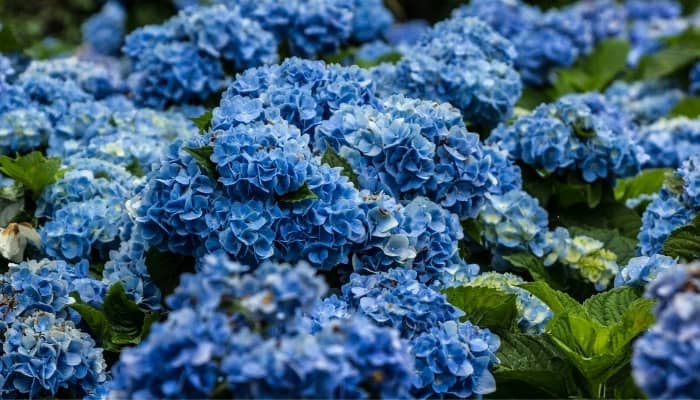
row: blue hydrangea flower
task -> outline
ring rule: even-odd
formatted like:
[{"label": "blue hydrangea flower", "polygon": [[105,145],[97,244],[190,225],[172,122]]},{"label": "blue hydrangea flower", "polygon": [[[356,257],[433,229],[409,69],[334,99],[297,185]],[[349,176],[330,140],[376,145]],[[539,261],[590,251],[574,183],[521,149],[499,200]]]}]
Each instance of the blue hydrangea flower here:
[{"label": "blue hydrangea flower", "polygon": [[654,398],[693,398],[700,395],[700,382],[695,371],[697,366],[695,349],[700,345],[700,338],[696,327],[700,311],[700,300],[698,280],[699,268],[697,263],[671,269],[659,275],[647,288],[646,295],[659,301],[655,309],[656,323],[635,342],[632,360],[633,376],[636,382],[645,394]]},{"label": "blue hydrangea flower", "polygon": [[257,121],[267,121],[281,118],[300,129],[304,133],[312,134],[314,127],[323,120],[328,119],[342,104],[360,105],[369,104],[375,101],[375,87],[367,72],[356,67],[343,67],[335,65],[326,65],[322,62],[289,58],[279,65],[250,69],[239,75],[223,95],[219,107],[213,110],[212,127],[216,129],[226,129],[232,125]]},{"label": "blue hydrangea flower", "polygon": [[2,319],[0,326],[0,331],[4,331],[8,325],[21,316],[37,309],[46,311],[61,318],[70,318],[76,323],[80,321],[80,317],[74,312],[70,312],[65,308],[74,301],[69,295],[72,291],[77,291],[83,301],[95,306],[101,305],[104,294],[105,288],[100,282],[89,277],[87,262],[73,265],[60,261],[45,260],[38,261],[33,260],[11,266],[8,272],[0,276],[0,315]]},{"label": "blue hydrangea flower", "polygon": [[593,47],[594,37],[591,25],[575,10],[566,9],[543,12],[536,8],[519,1],[501,0],[496,1],[482,0],[472,2],[468,5],[457,9],[452,15],[462,17],[474,17],[487,23],[497,32],[512,42],[517,51],[516,67],[520,73],[524,83],[531,85],[542,85],[552,81],[551,73],[555,68],[570,66],[581,56],[587,54]]},{"label": "blue hydrangea flower", "polygon": [[677,268],[677,263],[673,258],[659,254],[655,254],[650,257],[645,256],[635,257],[629,260],[628,264],[623,268],[619,272],[615,279],[615,287],[623,286],[644,287],[655,279],[657,275],[672,269]]},{"label": "blue hydrangea flower", "polygon": [[299,313],[311,311],[316,302],[327,290],[326,284],[307,263],[301,262],[295,265],[271,263],[263,263],[250,274],[241,275],[248,267],[228,260],[226,256],[210,256],[205,257],[197,274],[186,274],[181,277],[181,284],[167,300],[168,305],[173,311],[195,306],[200,312],[212,311],[233,306],[233,312],[239,311],[251,328],[260,323],[265,323],[266,329],[286,329]]},{"label": "blue hydrangea flower", "polygon": [[48,312],[38,310],[19,318],[9,325],[3,333],[3,353],[0,357],[0,374],[3,378],[0,384],[0,395],[11,398],[18,397],[55,396],[61,388],[71,390],[79,396],[91,393],[106,380],[106,364],[102,355],[102,351],[88,334],[77,329],[71,321],[65,321]]},{"label": "blue hydrangea flower", "polygon": [[227,131],[217,133],[217,137],[214,143],[211,159],[216,165],[220,176],[219,180],[231,196],[237,199],[248,199],[282,195],[299,190],[308,178],[310,166],[311,153],[308,142],[308,136],[304,135],[295,127],[284,124],[270,125],[252,124],[232,128]]},{"label": "blue hydrangea flower", "polygon": [[398,46],[402,44],[409,45],[415,44],[430,28],[430,24],[424,20],[414,19],[407,21],[393,24],[385,34],[386,39],[389,44],[396,46]]},{"label": "blue hydrangea flower", "polygon": [[197,312],[189,308],[184,308],[170,313],[167,320],[153,325],[147,338],[137,346],[123,350],[119,362],[113,366],[110,397],[127,398],[208,398],[221,377],[217,360],[223,359],[229,350],[226,341],[232,337],[232,329],[226,316],[221,313],[211,313]]},{"label": "blue hydrangea flower", "polygon": [[674,230],[690,222],[695,213],[676,197],[670,193],[667,189],[662,189],[656,198],[647,206],[642,217],[642,225],[638,237],[639,242],[638,253],[641,255],[651,256],[662,251],[664,242]]},{"label": "blue hydrangea flower", "polygon": [[643,127],[639,135],[640,137],[639,142],[649,156],[649,160],[645,164],[646,167],[657,167],[678,168],[685,161],[695,154],[700,154],[700,121],[693,120],[683,117],[679,117],[668,120],[661,120],[649,126]]},{"label": "blue hydrangea flower", "polygon": [[523,332],[535,334],[539,334],[543,332],[547,324],[553,315],[552,311],[546,304],[524,289],[518,287],[519,284],[524,283],[523,279],[516,275],[509,273],[487,272],[475,277],[467,283],[468,286],[485,287],[496,289],[508,293],[512,293],[517,295],[516,304],[518,311],[518,326]]},{"label": "blue hydrangea flower", "polygon": [[394,54],[400,50],[383,41],[379,40],[377,41],[369,42],[364,44],[358,48],[354,55],[354,59],[358,61],[374,63],[386,56]]},{"label": "blue hydrangea flower", "polygon": [[678,89],[675,84],[667,80],[655,80],[653,81],[644,81],[628,83],[621,81],[614,82],[605,92],[605,97],[610,103],[623,110],[636,122],[643,125],[651,123],[667,115],[673,108],[685,95],[682,90]]},{"label": "blue hydrangea flower", "polygon": [[90,17],[82,26],[83,36],[83,41],[89,46],[91,50],[104,55],[112,55],[118,53],[124,37],[126,20],[126,12],[120,2],[116,1],[108,1],[103,6],[101,10],[96,14]]},{"label": "blue hydrangea flower", "polygon": [[680,167],[674,172],[683,184],[681,193],[680,193],[682,201],[690,208],[696,210],[700,210],[700,155],[694,154],[688,159],[684,161]]},{"label": "blue hydrangea flower", "polygon": [[700,93],[700,63],[696,63],[691,69],[689,78],[690,80],[690,85],[689,89],[692,94],[696,94]]},{"label": "blue hydrangea flower", "polygon": [[399,338],[397,331],[391,328],[377,327],[364,318],[354,317],[346,320],[335,320],[330,322],[314,335],[302,334],[264,341],[247,331],[238,332],[232,339],[232,349],[222,366],[227,378],[229,389],[236,397],[253,398],[301,397],[336,398],[342,397],[363,398],[373,397],[406,398],[411,385],[412,363],[407,347]]},{"label": "blue hydrangea flower", "polygon": [[423,333],[411,341],[412,354],[415,358],[415,373],[413,385],[413,394],[418,397],[454,396],[459,398],[476,397],[494,392],[496,388],[496,383],[491,371],[498,362],[495,353],[500,346],[500,339],[487,329],[482,329],[467,322],[447,321],[431,327],[429,331]]},{"label": "blue hydrangea flower", "polygon": [[681,18],[671,18],[667,19],[657,18],[652,18],[647,20],[643,19],[635,20],[628,29],[628,38],[631,48],[627,56],[627,62],[628,66],[633,67],[637,65],[642,58],[647,55],[652,54],[664,47],[663,39],[680,33],[690,25],[689,21]]},{"label": "blue hydrangea flower", "polygon": [[366,42],[377,38],[381,38],[393,23],[393,17],[391,13],[385,6],[383,1],[379,0],[354,0],[354,4],[352,28],[353,39],[359,42]]},{"label": "blue hydrangea flower", "polygon": [[679,3],[673,1],[663,0],[652,1],[644,0],[626,0],[624,6],[629,18],[633,20],[666,19],[670,19],[679,17],[682,11]]},{"label": "blue hydrangea flower", "polygon": [[388,271],[369,275],[352,274],[349,282],[342,287],[343,298],[361,314],[365,315],[380,325],[393,327],[399,330],[403,338],[411,339],[428,331],[442,322],[456,320],[463,315],[462,311],[448,303],[445,296],[419,282],[415,271],[401,268],[395,268]]},{"label": "blue hydrangea flower", "polygon": [[417,275],[417,279],[424,284],[439,287],[458,279],[461,275],[472,276],[478,273],[478,266],[466,264],[458,255],[458,243],[463,237],[462,229],[457,216],[451,213],[425,198],[419,197],[402,205],[396,203],[390,196],[372,196],[363,191],[366,200],[362,208],[366,210],[367,229],[369,236],[368,241],[354,252],[352,260],[355,271],[368,272],[384,271],[399,266],[412,269]]},{"label": "blue hydrangea flower", "polygon": [[105,263],[103,271],[102,282],[108,287],[117,282],[120,282],[124,288],[126,295],[141,307],[152,310],[157,310],[161,308],[161,293],[159,288],[152,280],[148,272],[145,262],[145,253],[147,246],[144,242],[139,231],[137,229],[127,241],[123,241],[118,250],[114,250],[109,253],[109,259]]},{"label": "blue hydrangea flower", "polygon": [[477,126],[492,127],[509,116],[521,91],[521,80],[512,66],[516,55],[515,49],[510,42],[499,35],[483,23],[473,18],[454,17],[437,24],[412,47],[406,49],[404,56],[397,64],[391,79],[384,79],[390,86],[379,89],[386,95],[399,92],[411,97],[450,103],[460,109],[468,122]]},{"label": "blue hydrangea flower", "polygon": [[[38,85],[46,78],[58,80],[51,85],[60,85],[60,82],[73,82],[82,90],[98,99],[100,99],[123,92],[123,83],[118,71],[108,69],[99,64],[80,60],[74,57],[36,61],[32,61],[17,79],[27,85],[31,85],[35,80]],[[69,93],[70,96],[61,96],[61,91],[53,93],[47,91],[52,89],[45,86],[46,93],[56,97],[66,97],[68,104],[81,95]],[[70,86],[66,86],[62,91],[73,90]]]},{"label": "blue hydrangea flower", "polygon": [[417,196],[425,196],[457,214],[462,218],[474,217],[483,203],[485,193],[501,193],[520,186],[520,171],[496,150],[482,146],[477,135],[469,132],[465,129],[458,111],[449,105],[405,98],[401,96],[393,96],[383,101],[377,106],[343,106],[329,119],[317,127],[315,137],[316,147],[323,149],[329,144],[349,162],[358,176],[360,187],[374,193],[382,191],[390,194],[399,199],[409,200]]},{"label": "blue hydrangea flower", "polygon": [[548,230],[548,212],[540,206],[538,200],[521,190],[514,190],[502,195],[487,195],[487,200],[478,217],[483,230],[485,240],[495,246],[501,247],[512,250],[527,250],[532,247],[536,246],[536,240]]},{"label": "blue hydrangea flower", "polygon": [[576,170],[584,181],[593,182],[599,179],[614,181],[615,178],[632,176],[639,172],[641,164],[645,160],[646,156],[642,148],[635,143],[633,132],[634,127],[624,114],[608,103],[601,95],[590,93],[582,95],[567,95],[553,103],[540,105],[533,112],[516,120],[512,125],[501,125],[491,133],[487,143],[496,143],[508,151],[510,157],[543,172],[563,174],[567,171]]},{"label": "blue hydrangea flower", "polygon": [[52,129],[51,123],[47,115],[38,107],[32,107],[8,111],[0,114],[0,151],[4,154],[12,154],[20,152],[26,152],[30,150],[38,148],[47,142]]},{"label": "blue hydrangea flower", "polygon": [[594,1],[577,2],[568,7],[568,11],[572,12],[591,26],[591,31],[595,42],[608,38],[621,36],[625,34],[627,22],[629,5],[623,6],[611,0],[592,0]]}]

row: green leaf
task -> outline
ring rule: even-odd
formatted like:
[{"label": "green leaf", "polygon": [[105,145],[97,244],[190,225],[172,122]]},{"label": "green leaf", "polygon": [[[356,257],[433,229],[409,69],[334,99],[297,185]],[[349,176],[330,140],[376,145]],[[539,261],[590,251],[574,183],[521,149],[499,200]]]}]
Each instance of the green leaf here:
[{"label": "green leaf", "polygon": [[628,287],[621,287],[597,294],[588,299],[583,303],[583,307],[589,315],[603,325],[612,325],[619,322],[632,303],[641,298],[636,289]]},{"label": "green leaf", "polygon": [[213,114],[211,108],[202,114],[196,117],[191,118],[191,120],[198,128],[203,134],[209,127],[211,123],[212,116]]},{"label": "green leaf", "polygon": [[603,189],[601,182],[587,183],[576,183],[572,182],[568,183],[555,182],[554,187],[554,193],[556,194],[557,204],[563,208],[567,208],[577,204],[585,204],[590,208],[594,208],[599,205],[602,199]]},{"label": "green leaf", "polygon": [[517,315],[516,300],[516,294],[508,293],[492,288],[471,286],[465,286],[463,287],[449,288],[445,290],[448,301],[465,312],[464,318],[479,326],[486,327],[497,330],[510,330],[514,328]]},{"label": "green leaf", "polygon": [[647,80],[656,79],[670,75],[689,67],[700,55],[700,29],[692,27],[677,35],[666,39],[667,46],[659,51],[643,57],[638,64],[637,68],[629,74],[629,78],[636,80]]},{"label": "green leaf", "polygon": [[564,290],[564,285],[550,273],[549,269],[544,265],[542,260],[527,252],[526,252],[504,256],[504,258],[516,267],[526,270],[530,275],[534,281],[541,281],[546,283],[551,287],[560,290]]},{"label": "green leaf", "polygon": [[343,157],[336,153],[330,145],[326,142],[326,149],[322,157],[321,161],[326,164],[330,165],[332,167],[338,167],[342,168],[341,174],[348,177],[349,181],[353,183],[355,187],[359,189],[360,187],[358,178],[351,166]]},{"label": "green leaf", "polygon": [[215,164],[211,160],[210,158],[213,153],[213,148],[214,147],[210,146],[197,147],[199,148],[191,147],[183,147],[183,150],[190,154],[195,160],[206,174],[214,179],[216,179],[218,175]]},{"label": "green leaf", "polygon": [[70,294],[77,302],[69,306],[80,314],[95,339],[106,351],[119,352],[123,346],[140,343],[147,333],[151,325],[161,317],[158,313],[146,313],[135,303],[126,296],[122,283],[118,282],[109,288],[105,297],[103,308],[98,309],[88,304],[81,302],[77,291]]},{"label": "green leaf", "polygon": [[613,202],[606,202],[593,209],[581,205],[572,207],[564,210],[560,210],[554,215],[558,224],[571,228],[615,230],[620,234],[636,243],[638,234],[641,227],[641,217],[637,212],[619,203]]},{"label": "green leaf", "polygon": [[135,344],[140,341],[140,335],[144,324],[145,314],[126,294],[122,283],[118,282],[110,286],[105,296],[103,308],[104,314],[110,324],[112,332],[111,342],[117,345]]},{"label": "green leaf", "polygon": [[582,310],[582,306],[574,299],[564,292],[558,291],[552,288],[545,282],[540,281],[538,282],[527,282],[518,286],[528,291],[548,305],[555,316],[563,314],[573,310]]},{"label": "green leaf", "polygon": [[500,336],[501,344],[497,353],[500,363],[494,371],[499,394],[503,391],[504,387],[511,386],[516,390],[510,392],[510,397],[524,397],[522,392],[518,393],[524,387],[534,387],[555,398],[579,397],[580,395],[575,386],[571,374],[571,368],[567,361],[562,357],[548,335],[540,335],[534,336],[518,333],[511,333]]},{"label": "green leaf", "polygon": [[474,219],[466,219],[461,222],[462,227],[465,234],[471,239],[478,244],[481,245],[483,244],[482,232],[482,228],[478,221]]},{"label": "green leaf", "polygon": [[303,183],[305,184],[299,189],[293,192],[288,193],[277,197],[278,201],[283,202],[288,202],[292,203],[299,202],[307,200],[314,200],[320,198],[312,191],[311,191],[307,183]]},{"label": "green leaf", "polygon": [[665,242],[663,248],[663,254],[676,258],[680,258],[686,261],[691,261],[700,259],[700,213],[698,213],[693,220],[687,225],[681,227],[673,231]]},{"label": "green leaf", "polygon": [[627,55],[631,46],[627,41],[620,39],[607,39],[598,43],[593,52],[586,56],[581,58],[570,68],[557,70],[553,92],[557,98],[569,93],[576,92],[601,91],[620,74],[625,70]]},{"label": "green leaf", "polygon": [[665,168],[658,168],[644,170],[634,177],[623,179],[618,179],[614,191],[615,200],[619,202],[623,202],[629,199],[633,199],[645,194],[653,194],[658,192],[663,185],[666,174],[672,170]]},{"label": "green leaf", "polygon": [[[112,331],[109,323],[103,311],[93,307],[85,303],[75,303],[70,305],[70,307],[80,314],[81,318],[87,325],[91,332],[93,337],[99,345],[108,351],[119,351],[118,346],[114,346],[111,341]],[[73,297],[78,297],[76,293]]]},{"label": "green leaf", "polygon": [[700,116],[700,97],[685,97],[678,102],[674,107],[669,114],[669,118],[678,117],[686,117],[692,119],[694,119]]},{"label": "green leaf", "polygon": [[570,233],[575,236],[587,236],[600,241],[604,244],[604,248],[611,251],[617,255],[617,262],[620,266],[626,264],[636,253],[637,240],[621,235],[619,231],[615,229],[605,229],[587,228],[575,227],[569,227]]},{"label": "green leaf", "polygon": [[37,198],[41,193],[45,187],[55,182],[62,177],[67,170],[60,168],[61,163],[61,159],[56,157],[45,158],[38,150],[23,156],[18,156],[13,159],[6,156],[0,156],[0,172],[17,181],[30,191],[33,197]]},{"label": "green leaf", "polygon": [[399,51],[393,51],[385,54],[374,60],[367,60],[356,58],[354,64],[362,68],[370,68],[378,65],[384,63],[389,63],[394,64],[401,60],[402,55]]},{"label": "green leaf", "polygon": [[175,254],[168,252],[161,252],[152,247],[146,254],[145,261],[146,266],[151,279],[160,290],[163,299],[172,293],[179,283],[181,273],[194,272],[194,258]]},{"label": "green leaf", "polygon": [[526,87],[523,88],[521,96],[517,102],[516,107],[521,108],[527,110],[532,110],[541,104],[551,102],[553,99],[549,96],[547,91],[540,88]]},{"label": "green leaf", "polygon": [[0,53],[22,52],[24,46],[19,42],[15,34],[11,24],[7,19],[3,18],[0,21]]}]

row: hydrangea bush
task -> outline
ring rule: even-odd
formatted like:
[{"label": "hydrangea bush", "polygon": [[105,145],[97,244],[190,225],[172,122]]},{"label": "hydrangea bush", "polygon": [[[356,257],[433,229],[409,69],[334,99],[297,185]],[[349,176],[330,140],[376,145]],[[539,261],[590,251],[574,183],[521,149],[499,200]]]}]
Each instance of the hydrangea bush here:
[{"label": "hydrangea bush", "polygon": [[700,236],[699,14],[680,1],[562,1],[558,8],[533,0],[476,0],[429,13],[409,1],[349,0],[176,0],[155,6],[123,1],[84,2],[76,39],[60,34],[32,44],[10,7],[0,33],[0,398],[485,398],[694,398],[700,396],[700,382],[697,378]]}]

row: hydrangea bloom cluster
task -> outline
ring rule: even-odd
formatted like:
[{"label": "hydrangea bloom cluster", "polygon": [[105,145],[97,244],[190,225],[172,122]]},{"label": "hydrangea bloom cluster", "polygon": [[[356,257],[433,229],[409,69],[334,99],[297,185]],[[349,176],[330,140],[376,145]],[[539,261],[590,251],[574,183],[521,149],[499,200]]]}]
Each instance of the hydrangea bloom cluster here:
[{"label": "hydrangea bloom cluster", "polygon": [[648,167],[661,167],[676,168],[680,167],[683,162],[692,156],[700,153],[700,121],[694,120],[690,120],[685,117],[680,117],[668,120],[661,120],[642,129],[639,142],[649,156],[649,160],[644,165]]},{"label": "hydrangea bloom cluster", "polygon": [[627,57],[627,64],[631,66],[636,66],[643,57],[653,53],[661,49],[664,45],[663,39],[677,34],[688,28],[689,24],[687,20],[679,18],[668,18],[652,17],[652,18],[633,21],[631,25],[628,29],[628,37],[631,47]]},{"label": "hydrangea bloom cluster", "polygon": [[0,358],[0,374],[3,378],[0,388],[0,393],[5,397],[32,397],[46,395],[54,397],[61,388],[69,389],[78,395],[88,394],[96,390],[98,386],[106,380],[106,364],[103,358],[101,349],[97,347],[90,335],[77,329],[71,321],[62,320],[49,312],[38,310],[18,318],[2,332],[3,346]]},{"label": "hydrangea bloom cluster", "polygon": [[700,160],[699,156],[694,155],[687,160],[675,171],[673,179],[667,180],[660,192],[647,207],[642,217],[642,226],[638,236],[639,242],[638,254],[649,256],[660,253],[666,240],[673,231],[686,224],[690,223],[700,209]]},{"label": "hydrangea bloom cluster", "polygon": [[654,1],[638,0],[627,0],[624,4],[625,9],[629,17],[634,20],[648,20],[657,18],[664,19],[670,19],[679,17],[682,11],[679,3],[667,0]]},{"label": "hydrangea bloom cluster", "polygon": [[638,124],[650,124],[667,115],[679,101],[683,98],[684,94],[682,90],[678,89],[671,81],[661,80],[656,80],[652,81],[644,81],[628,83],[621,81],[616,81],[606,90],[605,95],[606,99],[612,104],[625,112]]},{"label": "hydrangea bloom cluster", "polygon": [[90,51],[103,55],[113,55],[118,53],[124,37],[126,20],[126,12],[119,1],[111,0],[105,3],[99,13],[92,16],[82,25],[83,37],[84,43],[88,46]]},{"label": "hydrangea bloom cluster", "polygon": [[591,26],[582,19],[579,13],[568,10],[542,12],[535,7],[529,6],[519,1],[499,0],[479,0],[457,9],[453,15],[464,17],[474,17],[489,24],[494,30],[511,41],[517,50],[517,57],[515,64],[524,82],[530,85],[541,85],[550,81],[550,73],[554,68],[572,65],[578,57],[588,53],[592,49],[594,38]]},{"label": "hydrangea bloom cluster", "polygon": [[129,77],[129,85],[138,103],[155,108],[162,108],[168,105],[202,101],[215,91],[222,88],[225,67],[240,70],[265,63],[272,63],[277,60],[276,45],[273,35],[263,30],[257,22],[241,15],[238,9],[230,9],[222,5],[207,7],[185,9],[161,26],[149,26],[141,28],[127,36],[123,50],[132,62],[132,68]]},{"label": "hydrangea bloom cluster", "polygon": [[369,272],[385,271],[398,265],[411,269],[418,274],[417,279],[421,282],[436,287],[444,287],[479,273],[479,266],[466,264],[458,255],[458,243],[463,237],[462,229],[457,216],[442,208],[424,197],[418,197],[410,202],[398,203],[391,197],[386,195],[372,195],[363,191],[364,202],[362,207],[366,212],[368,240],[353,253],[352,263],[356,271]]},{"label": "hydrangea bloom cluster", "polygon": [[374,106],[360,106],[344,105],[329,119],[318,126],[315,135],[316,147],[322,150],[328,145],[347,160],[359,177],[360,187],[374,193],[382,191],[400,199],[411,199],[417,196],[426,196],[462,218],[475,217],[484,202],[484,196],[488,193],[500,194],[520,186],[520,171],[496,150],[482,146],[477,135],[467,131],[462,122],[460,112],[449,105],[410,99],[400,96],[393,96]]},{"label": "hydrangea bloom cluster", "polygon": [[2,345],[0,356],[0,395],[11,398],[20,397],[55,396],[60,389],[67,389],[78,395],[91,394],[106,378],[106,366],[102,356],[102,351],[88,334],[79,330],[74,324],[80,321],[80,316],[65,307],[75,301],[68,294],[76,291],[83,300],[94,306],[100,306],[106,287],[100,282],[89,277],[86,263],[71,265],[61,261],[40,260],[11,265],[9,271],[0,276],[0,338]]},{"label": "hydrangea bloom cluster", "polygon": [[[312,158],[307,136],[285,122],[280,120],[264,124],[241,125],[184,143],[173,144],[159,167],[150,176],[138,208],[137,220],[144,228],[144,238],[154,246],[180,254],[191,255],[222,251],[253,265],[267,259],[295,261],[303,258],[321,268],[329,269],[340,263],[348,263],[352,245],[364,241],[366,235],[359,193],[340,172]],[[217,178],[207,173],[189,152],[187,148],[204,149],[211,155],[208,159]],[[310,197],[285,200],[285,196],[293,196],[301,190],[310,193]]]},{"label": "hydrangea bloom cluster", "polygon": [[[30,87],[40,86],[47,77],[60,81],[67,85],[74,81],[82,90],[98,99],[101,99],[124,92],[124,87],[119,72],[107,68],[99,64],[80,60],[74,57],[60,59],[53,59],[41,61],[32,61],[19,77],[18,82]],[[64,99],[66,106],[82,96],[76,93]],[[51,96],[50,87],[36,87],[35,91]],[[59,91],[54,98],[61,101]]]},{"label": "hydrangea bloom cluster", "polygon": [[396,330],[378,327],[359,317],[329,321],[313,334],[304,330],[300,321],[303,311],[310,312],[319,296],[325,292],[326,286],[311,267],[303,263],[296,266],[265,263],[249,275],[240,275],[249,268],[217,256],[205,258],[198,275],[185,275],[181,285],[167,303],[175,309],[166,322],[154,326],[152,334],[136,348],[125,350],[113,373],[112,395],[119,397],[140,396],[166,398],[187,396],[210,397],[222,389],[236,397],[275,397],[286,396],[323,397],[367,397],[372,396],[405,397],[411,384],[410,357]]},{"label": "hydrangea bloom cluster", "polygon": [[655,254],[650,257],[646,256],[641,256],[632,258],[625,267],[621,269],[619,273],[615,278],[615,287],[623,286],[644,287],[655,279],[657,275],[678,267],[676,261],[670,257],[658,254]]},{"label": "hydrangea bloom cluster", "polygon": [[700,63],[696,63],[691,69],[689,78],[690,80],[690,85],[689,89],[692,94],[700,94]]},{"label": "hydrangea bloom cluster", "polygon": [[685,266],[678,266],[659,275],[647,288],[646,295],[659,301],[655,309],[656,323],[635,342],[632,359],[633,375],[637,384],[649,397],[660,398],[693,398],[700,395],[700,383],[696,371],[697,366],[695,349],[700,345],[700,337],[696,326],[700,313],[700,286],[698,280],[700,273],[700,266],[696,263]]},{"label": "hydrangea bloom cluster", "polygon": [[43,251],[50,257],[74,262],[91,259],[106,260],[109,251],[117,247],[119,240],[128,237],[130,223],[126,212],[125,203],[135,185],[133,178],[128,172],[118,165],[96,159],[72,158],[67,166],[74,168],[48,190],[44,192],[38,202],[37,216],[46,219],[46,223],[40,227],[39,231],[42,239]]},{"label": "hydrangea bloom cluster", "polygon": [[377,0],[314,0],[310,1],[293,1],[281,3],[273,1],[219,1],[214,6],[186,8],[164,25],[142,28],[127,37],[124,51],[131,59],[133,66],[130,78],[131,87],[140,103],[159,108],[172,104],[179,104],[202,100],[223,86],[225,70],[241,71],[261,65],[275,63],[278,58],[277,49],[283,47],[292,55],[310,57],[337,52],[342,44],[351,40],[368,41],[376,38],[388,28],[392,21],[391,13]]},{"label": "hydrangea bloom cluster", "polygon": [[[616,37],[624,35],[626,29],[629,5],[622,5],[616,2],[609,0],[594,0],[592,1],[577,2],[565,9],[582,20],[582,21],[590,26],[594,42],[611,37]],[[644,13],[641,6],[638,6],[640,15]]]},{"label": "hydrangea bloom cluster", "polygon": [[321,122],[327,119],[344,104],[355,105],[371,104],[377,101],[374,83],[366,71],[355,67],[343,67],[335,65],[327,65],[322,62],[290,58],[278,65],[250,69],[239,75],[223,95],[219,107],[213,110],[212,129],[225,129],[234,125],[282,118],[299,129],[304,133],[313,134],[314,128]]},{"label": "hydrangea bloom cluster", "polygon": [[512,65],[516,55],[515,49],[510,42],[496,33],[485,24],[473,18],[465,18],[457,16],[437,24],[416,43],[405,49],[403,58],[393,67],[378,69],[375,75],[386,75],[378,81],[388,83],[379,88],[384,95],[402,93],[410,97],[450,103],[462,111],[464,118],[471,124],[489,128],[506,119],[510,114],[521,92],[521,80]]},{"label": "hydrangea bloom cluster", "polygon": [[599,94],[585,94],[583,95],[567,95],[553,103],[541,105],[527,115],[519,118],[511,125],[501,125],[491,133],[487,143],[497,143],[506,150],[512,158],[545,173],[562,175],[569,171],[576,171],[585,182],[593,182],[600,179],[612,181],[616,178],[632,176],[639,172],[641,164],[645,159],[645,153],[635,142],[631,123],[626,119],[624,114],[608,103]]},{"label": "hydrangea bloom cluster", "polygon": [[495,389],[495,381],[490,371],[497,361],[494,353],[500,345],[500,340],[488,330],[479,328],[467,322],[459,324],[458,319],[462,312],[448,303],[445,297],[417,281],[415,271],[397,268],[386,272],[365,276],[354,274],[342,289],[344,297],[357,311],[381,325],[397,328],[410,343],[411,353],[415,359],[412,395],[419,397],[450,396],[465,397],[490,393]]},{"label": "hydrangea bloom cluster", "polygon": [[539,334],[543,332],[547,324],[553,315],[551,310],[546,304],[524,289],[518,287],[519,284],[524,283],[523,279],[516,275],[509,273],[487,272],[479,275],[468,282],[468,286],[485,287],[496,289],[508,293],[512,293],[517,295],[516,304],[518,311],[518,325],[521,330],[526,333]]}]

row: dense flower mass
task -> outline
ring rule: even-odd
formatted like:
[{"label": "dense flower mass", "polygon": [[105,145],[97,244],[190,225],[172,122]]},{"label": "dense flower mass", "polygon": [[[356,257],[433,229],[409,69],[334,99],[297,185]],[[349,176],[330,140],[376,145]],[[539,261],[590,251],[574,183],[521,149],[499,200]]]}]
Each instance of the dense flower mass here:
[{"label": "dense flower mass", "polygon": [[662,251],[664,242],[674,230],[691,222],[700,209],[700,159],[697,155],[693,155],[680,166],[648,206],[642,217],[642,225],[638,236],[639,242],[638,252],[642,255],[651,256]]},{"label": "dense flower mass", "polygon": [[521,81],[512,66],[516,53],[514,48],[510,42],[496,33],[485,24],[475,19],[457,16],[437,24],[416,43],[405,50],[402,59],[392,68],[376,70],[376,75],[380,76],[379,81],[385,83],[379,89],[385,96],[401,92],[407,96],[442,102],[448,102],[461,110],[466,121],[477,126],[491,127],[508,118],[521,91]]},{"label": "dense flower mass", "polygon": [[511,157],[545,173],[562,175],[569,171],[576,171],[585,182],[593,182],[599,179],[613,180],[617,177],[633,176],[640,170],[641,164],[646,158],[644,151],[634,142],[633,127],[624,114],[606,102],[602,96],[595,94],[565,96],[554,103],[539,106],[530,114],[517,119],[512,125],[501,125],[491,133],[488,143],[498,143],[506,149]]},{"label": "dense flower mass", "polygon": [[656,324],[635,343],[634,354],[632,359],[633,375],[637,383],[648,396],[664,398],[695,397],[699,395],[700,383],[695,372],[695,354],[692,349],[696,348],[700,340],[696,328],[700,302],[698,279],[698,263],[685,266],[679,266],[659,275],[657,279],[648,286],[647,295],[659,301],[656,307]]},{"label": "dense flower mass", "polygon": [[449,1],[439,5],[403,0],[175,0],[171,2],[103,1],[47,2],[40,11],[12,2],[4,6],[0,31],[0,398],[150,399],[155,398],[454,398],[511,397],[596,398],[603,397],[698,398],[700,277],[697,226],[700,217],[700,128],[697,109],[700,80],[697,40],[700,12],[676,0],[563,0],[554,5],[528,0]]}]

